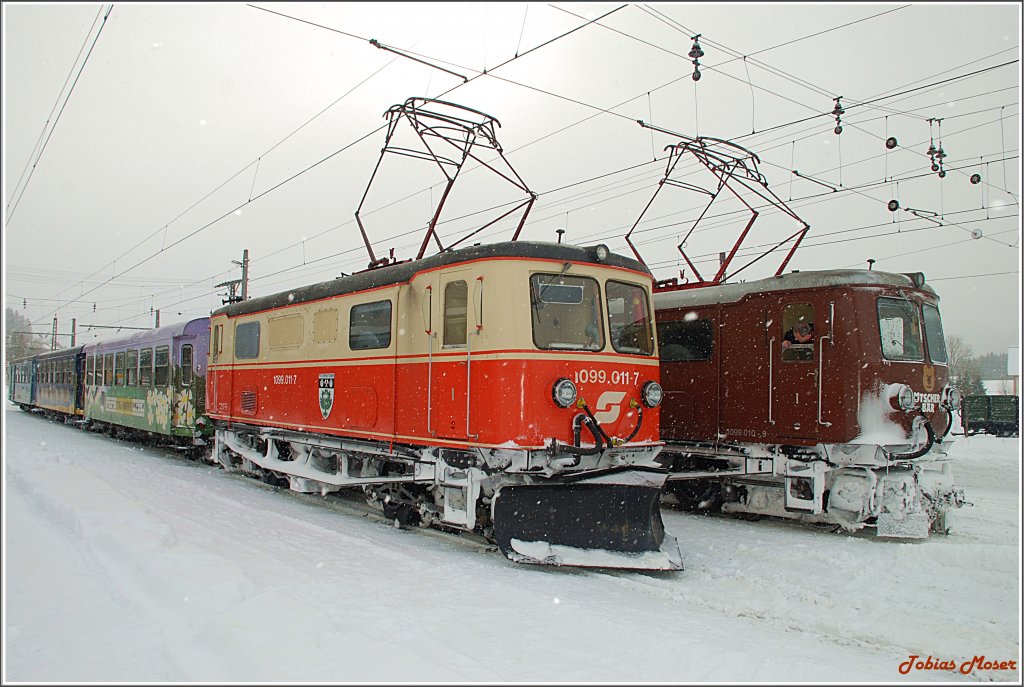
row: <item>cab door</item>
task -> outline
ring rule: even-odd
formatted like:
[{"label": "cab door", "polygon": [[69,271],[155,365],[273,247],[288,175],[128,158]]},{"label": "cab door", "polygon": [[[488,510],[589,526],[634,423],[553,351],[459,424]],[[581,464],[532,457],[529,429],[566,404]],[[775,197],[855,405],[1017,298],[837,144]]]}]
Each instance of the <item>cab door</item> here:
[{"label": "cab door", "polygon": [[[801,439],[816,439],[818,433],[819,401],[819,382],[818,377],[820,349],[819,337],[824,328],[824,308],[813,299],[804,296],[784,303],[778,316],[778,327],[772,340],[773,356],[773,417],[778,434],[782,437]],[[810,341],[800,341],[805,337],[795,334],[800,325],[811,325]]]},{"label": "cab door", "polygon": [[452,439],[467,439],[469,341],[469,322],[470,270],[442,272],[438,277],[436,305],[439,328],[431,368],[431,432],[436,437]]}]

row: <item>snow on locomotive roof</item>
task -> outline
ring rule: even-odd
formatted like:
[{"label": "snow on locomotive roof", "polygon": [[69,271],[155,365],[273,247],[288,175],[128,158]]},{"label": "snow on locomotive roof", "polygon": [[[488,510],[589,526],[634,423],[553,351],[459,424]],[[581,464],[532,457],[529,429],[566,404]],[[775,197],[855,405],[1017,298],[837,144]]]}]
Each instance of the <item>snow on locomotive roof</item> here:
[{"label": "snow on locomotive roof", "polygon": [[517,241],[473,246],[441,253],[418,260],[405,261],[282,292],[231,304],[214,311],[213,315],[237,316],[279,307],[408,282],[419,272],[459,263],[491,258],[520,258],[553,260],[567,262],[599,264],[626,269],[650,275],[649,269],[640,262],[627,257],[609,252],[604,259],[598,258],[598,246],[583,247],[568,244],[528,241]]},{"label": "snow on locomotive roof", "polygon": [[710,303],[737,301],[748,295],[778,291],[840,286],[871,286],[917,288],[934,295],[935,291],[924,282],[924,275],[920,273],[905,274],[871,270],[827,270],[823,271],[800,271],[753,281],[727,284],[711,287],[696,287],[654,293],[655,304],[658,308],[695,306]]}]

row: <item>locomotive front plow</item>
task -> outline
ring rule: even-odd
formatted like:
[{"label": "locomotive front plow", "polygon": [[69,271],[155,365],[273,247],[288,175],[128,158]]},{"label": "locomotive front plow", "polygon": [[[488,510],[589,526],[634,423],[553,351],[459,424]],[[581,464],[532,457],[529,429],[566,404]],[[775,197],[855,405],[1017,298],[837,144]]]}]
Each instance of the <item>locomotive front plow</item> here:
[{"label": "locomotive front plow", "polygon": [[496,493],[492,506],[495,541],[504,555],[512,561],[526,564],[658,570],[681,570],[683,566],[676,538],[665,532],[659,508],[659,496],[667,475],[664,471],[648,468],[629,467],[588,472],[556,482],[505,486]]}]

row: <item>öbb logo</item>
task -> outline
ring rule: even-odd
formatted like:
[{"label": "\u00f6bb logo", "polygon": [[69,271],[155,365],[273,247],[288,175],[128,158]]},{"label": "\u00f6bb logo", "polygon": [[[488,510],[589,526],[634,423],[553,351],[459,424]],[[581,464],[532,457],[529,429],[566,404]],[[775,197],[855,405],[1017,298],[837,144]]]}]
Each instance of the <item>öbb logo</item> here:
[{"label": "\u00f6bb logo", "polygon": [[621,403],[627,393],[620,391],[605,391],[598,399],[595,408],[594,418],[601,424],[610,424],[615,422],[619,418],[621,410]]}]

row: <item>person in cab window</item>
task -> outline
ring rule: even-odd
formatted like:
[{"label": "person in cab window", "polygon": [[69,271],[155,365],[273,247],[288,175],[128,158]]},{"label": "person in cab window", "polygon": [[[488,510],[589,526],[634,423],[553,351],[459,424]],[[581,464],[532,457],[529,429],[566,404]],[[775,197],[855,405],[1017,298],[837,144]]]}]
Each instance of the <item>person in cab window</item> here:
[{"label": "person in cab window", "polygon": [[784,349],[793,344],[809,344],[813,343],[813,323],[803,322],[799,322],[792,328],[785,333],[782,344]]}]

